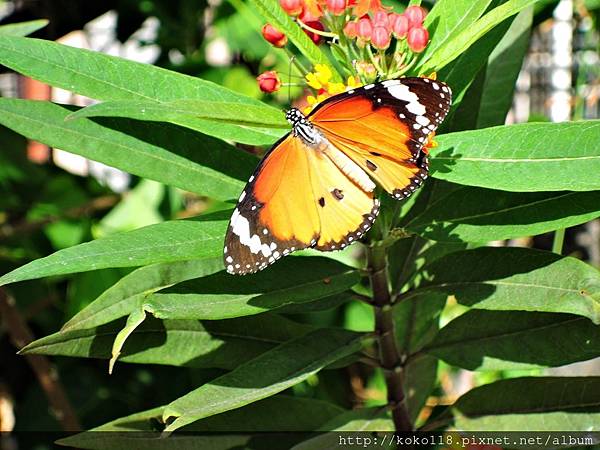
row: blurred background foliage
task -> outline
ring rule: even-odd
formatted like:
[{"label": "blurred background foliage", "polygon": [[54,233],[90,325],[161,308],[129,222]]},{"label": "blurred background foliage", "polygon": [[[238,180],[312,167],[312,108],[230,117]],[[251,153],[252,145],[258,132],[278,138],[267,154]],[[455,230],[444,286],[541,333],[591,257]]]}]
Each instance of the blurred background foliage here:
[{"label": "blurred background foliage", "polygon": [[[108,44],[120,54],[126,44],[151,53],[147,62],[219,83],[231,89],[284,107],[288,97],[287,89],[268,99],[258,88],[254,77],[264,70],[273,68],[285,74],[289,69],[288,59],[280,52],[273,51],[260,35],[261,18],[242,0],[108,0],[101,2],[80,2],[65,0],[0,0],[1,24],[44,18],[50,23],[33,36],[55,40],[81,29],[90,43],[95,42],[88,24],[109,13],[114,19],[101,22],[110,25]],[[104,173],[102,168],[85,172],[86,176],[76,175],[57,163],[50,150],[37,147],[12,131],[0,128],[0,273],[5,273],[32,260],[88,240],[174,218],[188,217],[221,205],[155,182],[128,177],[118,187],[110,182],[115,173]],[[82,427],[88,429],[119,417],[166,403],[219,374],[217,370],[121,364],[113,375],[107,375],[106,360],[56,358],[52,359]],[[16,284],[10,287],[11,295],[18,300],[18,309],[35,337],[48,336],[130,270],[109,269]],[[15,431],[62,429],[49,410],[46,399],[25,358],[17,355],[5,328],[0,328],[0,340],[0,424],[9,425],[13,414]],[[598,36],[600,20],[600,0],[575,1],[572,81],[573,118],[598,118],[600,91],[600,65],[598,61]],[[548,101],[548,56],[553,14],[559,0],[547,0],[537,4],[530,47],[517,88],[511,119],[550,120]],[[346,369],[325,371],[292,388],[295,395],[330,400],[344,407],[385,404],[383,375],[353,364]],[[476,372],[455,369],[441,362],[439,372],[440,383],[429,400],[427,413],[440,404],[448,404],[473,386],[508,377],[542,374],[542,371]],[[294,320],[307,320],[329,326],[336,325],[363,332],[374,328],[370,307],[357,301],[307,316],[295,315]],[[573,255],[599,266],[599,225],[598,221],[567,230],[564,253]],[[3,70],[0,79],[1,95],[13,95],[26,87],[25,80]],[[497,244],[551,249],[552,234]],[[570,371],[570,375],[600,373],[597,360]],[[461,313],[460,305],[445,309],[442,325]],[[145,26],[152,32],[139,36],[138,31]],[[528,103],[525,113],[519,101]],[[432,2],[423,1],[424,7],[431,7]]]}]

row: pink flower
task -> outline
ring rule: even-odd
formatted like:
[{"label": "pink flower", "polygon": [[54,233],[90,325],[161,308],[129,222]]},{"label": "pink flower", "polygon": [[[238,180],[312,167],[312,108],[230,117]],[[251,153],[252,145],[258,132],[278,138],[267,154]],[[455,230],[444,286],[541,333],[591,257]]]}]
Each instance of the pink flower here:
[{"label": "pink flower", "polygon": [[266,41],[267,41],[272,45],[280,48],[285,46],[287,42],[287,36],[281,32],[274,27],[270,24],[265,24],[262,29],[262,35]]},{"label": "pink flower", "polygon": [[347,7],[347,1],[345,0],[326,0],[326,6],[329,11],[334,15],[338,16],[344,13]]},{"label": "pink flower", "polygon": [[359,19],[357,26],[357,36],[363,40],[367,41],[371,39],[372,30],[373,30],[372,24],[370,19],[366,17]]},{"label": "pink flower", "polygon": [[408,18],[404,15],[397,15],[392,25],[392,30],[396,38],[401,39],[405,38],[407,36],[409,28],[409,22]]},{"label": "pink flower", "polygon": [[280,4],[282,8],[287,14],[291,16],[295,16],[299,15],[302,11],[303,7],[303,0],[280,0]]},{"label": "pink flower", "polygon": [[357,37],[357,22],[355,21],[350,21],[348,22],[347,22],[344,28],[344,33],[349,39],[353,39]]},{"label": "pink flower", "polygon": [[425,10],[418,6],[413,5],[406,8],[404,14],[408,19],[410,27],[417,27],[421,26],[425,18],[426,14]]},{"label": "pink flower", "polygon": [[391,38],[390,31],[386,28],[377,24],[373,29],[371,36],[371,41],[373,46],[377,49],[383,50],[388,48],[390,44]]},{"label": "pink flower", "polygon": [[372,23],[373,21],[373,26],[376,27],[381,26],[388,29],[389,25],[388,15],[384,10],[380,10],[375,13]]},{"label": "pink flower", "polygon": [[423,51],[427,45],[429,38],[428,31],[421,26],[412,28],[408,31],[407,40],[409,48],[415,53],[419,53]]},{"label": "pink flower", "polygon": [[281,85],[281,81],[278,76],[278,74],[274,71],[267,71],[260,74],[257,78],[258,84],[261,91],[267,93],[271,93],[276,91],[280,89]]}]

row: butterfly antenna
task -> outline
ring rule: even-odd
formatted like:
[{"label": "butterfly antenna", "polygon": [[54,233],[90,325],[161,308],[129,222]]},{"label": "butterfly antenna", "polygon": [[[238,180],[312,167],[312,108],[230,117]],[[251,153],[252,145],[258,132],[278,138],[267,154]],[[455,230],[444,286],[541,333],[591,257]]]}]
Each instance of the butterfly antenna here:
[{"label": "butterfly antenna", "polygon": [[292,64],[295,57],[295,55],[291,55],[289,64],[288,75],[288,103],[291,107],[291,87],[292,69]]}]

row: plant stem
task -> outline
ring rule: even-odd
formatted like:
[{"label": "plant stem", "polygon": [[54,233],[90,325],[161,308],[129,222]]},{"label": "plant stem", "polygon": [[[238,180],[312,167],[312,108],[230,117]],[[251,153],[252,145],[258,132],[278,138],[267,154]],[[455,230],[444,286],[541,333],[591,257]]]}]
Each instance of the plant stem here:
[{"label": "plant stem", "polygon": [[375,327],[378,343],[380,364],[384,372],[387,389],[388,403],[392,410],[392,415],[396,431],[400,432],[414,430],[410,419],[406,405],[403,386],[403,369],[396,343],[392,307],[392,300],[388,284],[386,246],[369,246],[367,252],[367,261],[371,286],[373,294],[373,302],[375,309]]},{"label": "plant stem", "polygon": [[562,229],[555,230],[552,248],[552,252],[556,253],[557,254],[562,254],[563,245],[564,241],[565,233],[565,228],[560,228]]}]

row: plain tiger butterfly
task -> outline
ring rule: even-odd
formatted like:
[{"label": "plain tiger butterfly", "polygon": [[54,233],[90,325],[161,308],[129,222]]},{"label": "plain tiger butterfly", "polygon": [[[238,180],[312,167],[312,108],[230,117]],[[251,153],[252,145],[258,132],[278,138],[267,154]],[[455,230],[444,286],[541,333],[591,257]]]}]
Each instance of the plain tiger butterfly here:
[{"label": "plain tiger butterfly", "polygon": [[327,98],[305,117],[297,108],[287,112],[286,118],[292,125],[292,131],[278,141],[262,160],[247,184],[232,215],[225,240],[224,259],[227,271],[232,274],[247,274],[261,270],[278,259],[296,250],[313,248],[324,251],[339,250],[360,239],[370,229],[379,211],[379,201],[374,196],[376,183],[398,200],[405,199],[421,186],[428,173],[428,162],[425,146],[430,136],[444,119],[451,104],[451,91],[446,84],[431,79],[414,77],[389,80],[364,86]]}]

